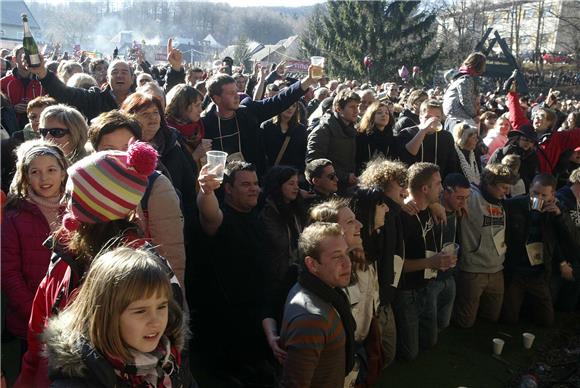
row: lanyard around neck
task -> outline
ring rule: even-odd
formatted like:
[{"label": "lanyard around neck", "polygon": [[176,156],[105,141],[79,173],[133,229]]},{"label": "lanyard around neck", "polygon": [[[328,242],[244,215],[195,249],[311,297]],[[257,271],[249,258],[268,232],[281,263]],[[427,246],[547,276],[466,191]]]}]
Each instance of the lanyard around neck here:
[{"label": "lanyard around neck", "polygon": [[[222,132],[221,129],[221,119],[218,111],[216,111],[216,115],[218,119],[218,130],[220,139],[221,151],[224,151],[223,138]],[[238,143],[238,152],[242,153],[241,148],[241,135],[237,118],[236,114],[234,117],[237,131]]]}]

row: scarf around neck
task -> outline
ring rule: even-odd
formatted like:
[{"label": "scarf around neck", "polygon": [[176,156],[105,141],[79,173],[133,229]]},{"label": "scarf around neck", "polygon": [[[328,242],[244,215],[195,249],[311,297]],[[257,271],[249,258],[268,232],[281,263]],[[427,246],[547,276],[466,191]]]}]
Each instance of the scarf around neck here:
[{"label": "scarf around neck", "polygon": [[155,350],[149,353],[144,353],[130,348],[130,352],[133,359],[133,363],[125,363],[121,359],[114,357],[107,357],[107,359],[114,369],[116,374],[123,380],[129,383],[131,387],[164,388],[168,388],[172,387],[171,375],[175,373],[179,368],[179,357],[176,349],[171,344],[170,340],[167,336],[163,336]]},{"label": "scarf around neck", "polygon": [[469,182],[474,184],[479,185],[480,181],[480,174],[475,157],[474,151],[469,151],[469,162],[467,159],[463,151],[455,143],[455,147],[459,160],[461,169],[466,178],[470,181]]},{"label": "scarf around neck", "polygon": [[345,331],[346,341],[345,351],[346,353],[346,364],[345,377],[352,370],[354,363],[354,350],[355,346],[354,333],[356,327],[356,323],[352,315],[350,303],[345,293],[338,288],[332,288],[327,285],[317,277],[313,275],[307,270],[303,270],[299,275],[298,281],[300,285],[320,298],[324,301],[331,304],[337,311],[341,319]]},{"label": "scarf around neck", "polygon": [[479,76],[479,75],[473,68],[462,65],[459,69],[459,73],[461,74],[465,74],[475,77]]}]

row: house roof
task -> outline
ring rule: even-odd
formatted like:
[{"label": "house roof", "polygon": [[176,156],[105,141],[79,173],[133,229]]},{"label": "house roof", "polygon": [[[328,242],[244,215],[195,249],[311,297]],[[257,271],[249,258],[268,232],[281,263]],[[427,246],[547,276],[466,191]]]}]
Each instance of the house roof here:
[{"label": "house roof", "polygon": [[208,41],[210,46],[211,47],[220,48],[224,48],[224,46],[220,43],[210,34],[209,34],[202,40],[204,41]]},{"label": "house roof", "polygon": [[40,26],[34,17],[32,13],[26,4],[22,1],[1,1],[0,10],[0,24],[3,25],[22,26],[22,21],[21,14],[24,13],[28,15],[28,19],[31,29],[40,30]]}]

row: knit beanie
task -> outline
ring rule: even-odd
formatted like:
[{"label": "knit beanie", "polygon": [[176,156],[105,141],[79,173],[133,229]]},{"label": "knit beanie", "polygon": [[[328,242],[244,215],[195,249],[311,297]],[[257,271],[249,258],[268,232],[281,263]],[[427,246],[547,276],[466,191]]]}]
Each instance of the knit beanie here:
[{"label": "knit beanie", "polygon": [[63,219],[64,228],[71,231],[77,230],[81,223],[97,223],[123,219],[136,208],[145,193],[148,183],[148,177],[153,173],[157,163],[157,153],[153,147],[146,143],[140,142],[134,142],[129,145],[127,152],[117,151],[104,151],[89,155],[76,163],[68,169],[68,178],[66,189],[68,196],[67,212]]}]

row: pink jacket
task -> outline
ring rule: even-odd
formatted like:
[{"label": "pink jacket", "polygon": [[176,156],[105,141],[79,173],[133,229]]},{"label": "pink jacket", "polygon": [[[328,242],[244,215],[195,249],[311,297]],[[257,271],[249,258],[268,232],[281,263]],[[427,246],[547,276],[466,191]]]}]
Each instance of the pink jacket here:
[{"label": "pink jacket", "polygon": [[6,315],[6,325],[10,333],[22,338],[26,337],[28,323],[34,297],[38,286],[47,272],[52,252],[41,244],[49,237],[51,232],[47,221],[38,207],[29,201],[22,201],[19,208],[13,208],[6,211],[2,224],[1,235],[2,290],[6,296],[8,313]]}]

